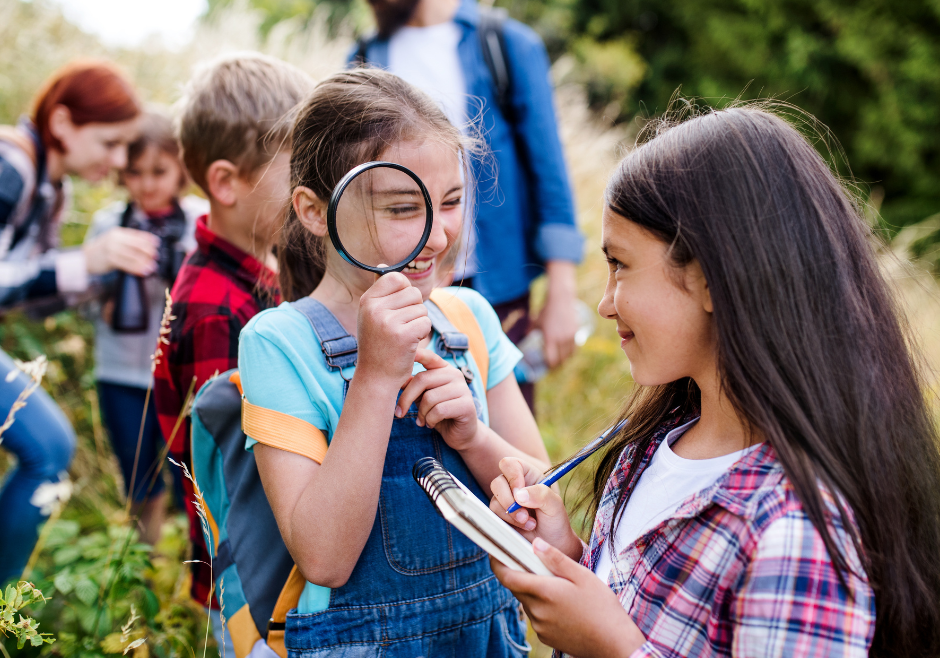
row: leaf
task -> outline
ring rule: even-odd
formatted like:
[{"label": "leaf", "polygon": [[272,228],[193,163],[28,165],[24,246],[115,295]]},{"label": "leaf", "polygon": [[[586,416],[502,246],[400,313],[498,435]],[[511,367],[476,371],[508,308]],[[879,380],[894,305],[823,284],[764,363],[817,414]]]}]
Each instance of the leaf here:
[{"label": "leaf", "polygon": [[154,592],[148,588],[143,590],[144,597],[143,604],[143,612],[147,618],[152,618],[157,615],[160,609],[160,603],[158,598]]},{"label": "leaf", "polygon": [[75,583],[75,578],[71,572],[67,570],[63,570],[57,574],[53,580],[53,583],[56,589],[61,593],[67,595],[74,589]]},{"label": "leaf", "polygon": [[83,603],[90,606],[94,604],[98,597],[98,585],[93,581],[87,578],[83,578],[75,584],[75,594]]},{"label": "leaf", "polygon": [[61,566],[75,562],[82,557],[83,549],[77,545],[67,545],[54,552],[53,556],[54,563],[58,566]]}]

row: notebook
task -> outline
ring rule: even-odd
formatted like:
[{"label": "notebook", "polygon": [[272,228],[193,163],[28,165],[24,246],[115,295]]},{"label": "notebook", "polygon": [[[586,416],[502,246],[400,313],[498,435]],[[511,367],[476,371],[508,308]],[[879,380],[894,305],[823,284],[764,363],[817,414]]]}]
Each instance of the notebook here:
[{"label": "notebook", "polygon": [[511,569],[549,576],[553,575],[536,555],[530,542],[494,513],[434,458],[426,457],[414,463],[413,476],[445,519],[481,548]]}]

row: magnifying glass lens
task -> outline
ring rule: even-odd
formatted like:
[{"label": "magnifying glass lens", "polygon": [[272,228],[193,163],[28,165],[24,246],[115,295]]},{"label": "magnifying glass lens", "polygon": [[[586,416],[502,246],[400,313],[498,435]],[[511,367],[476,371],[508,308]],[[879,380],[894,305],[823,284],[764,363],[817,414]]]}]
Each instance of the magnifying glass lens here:
[{"label": "magnifying glass lens", "polygon": [[340,241],[347,254],[362,264],[370,267],[406,265],[408,257],[422,244],[428,219],[428,210],[424,194],[416,181],[409,175],[393,167],[377,166],[361,172],[348,184],[336,206],[336,230]]}]

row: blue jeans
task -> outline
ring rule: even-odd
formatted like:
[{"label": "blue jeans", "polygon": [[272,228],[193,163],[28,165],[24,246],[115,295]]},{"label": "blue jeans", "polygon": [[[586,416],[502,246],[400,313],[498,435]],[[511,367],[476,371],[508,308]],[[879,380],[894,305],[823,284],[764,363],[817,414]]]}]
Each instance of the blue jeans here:
[{"label": "blue jeans", "polygon": [[[30,502],[35,491],[42,483],[57,482],[61,473],[67,470],[75,449],[75,434],[70,424],[55,402],[40,387],[26,401],[26,406],[17,411],[13,425],[0,437],[0,446],[17,456],[18,464],[9,474],[0,493],[0,583],[19,577],[26,564],[38,537],[38,530],[45,518],[39,509]],[[6,375],[16,367],[8,355],[0,350],[0,422],[3,422],[17,397],[30,381],[21,371],[11,383],[6,381]]]},{"label": "blue jeans", "polygon": [[[106,382],[98,382],[99,402],[103,421],[111,440],[112,448],[119,462],[126,487],[130,487],[133,479],[135,491],[126,493],[138,504],[163,492],[165,486],[160,470],[162,463],[159,456],[165,445],[157,418],[154,401],[151,396],[141,436],[140,429],[147,389]],[[138,439],[141,438],[139,454],[137,449]],[[135,472],[135,455],[137,459]]]}]

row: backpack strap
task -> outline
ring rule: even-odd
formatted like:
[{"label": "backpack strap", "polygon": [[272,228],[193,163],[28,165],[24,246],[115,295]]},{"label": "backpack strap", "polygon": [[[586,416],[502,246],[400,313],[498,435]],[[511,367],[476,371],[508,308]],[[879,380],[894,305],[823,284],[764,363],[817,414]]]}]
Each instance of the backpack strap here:
[{"label": "backpack strap", "polygon": [[474,314],[467,304],[453,293],[441,288],[435,288],[430,295],[430,300],[456,330],[465,335],[469,350],[478,368],[484,392],[487,388],[489,361],[489,353],[484,335]]},{"label": "backpack strap", "polygon": [[238,371],[231,374],[229,380],[236,385],[241,395],[241,419],[243,432],[260,443],[304,456],[321,465],[328,448],[325,436],[321,430],[310,423],[294,416],[250,403],[244,395]]},{"label": "backpack strap", "polygon": [[367,54],[368,47],[373,37],[361,36],[356,39],[356,52],[352,59],[352,63],[359,67],[364,67],[368,65]]},{"label": "backpack strap", "polygon": [[290,574],[287,581],[282,589],[268,624],[266,641],[269,647],[282,658],[287,658],[288,654],[284,642],[284,637],[286,626],[286,617],[289,611],[296,607],[302,592],[306,585],[306,581],[295,564]]},{"label": "backpack strap", "polygon": [[504,32],[504,23],[508,18],[508,14],[505,8],[480,7],[480,18],[478,26],[478,33],[484,61],[493,79],[497,104],[505,119],[511,124],[515,123],[515,114],[511,104],[512,78],[506,54],[507,50]]}]

